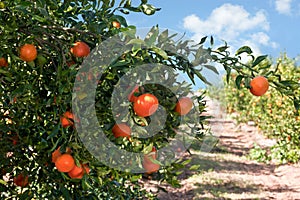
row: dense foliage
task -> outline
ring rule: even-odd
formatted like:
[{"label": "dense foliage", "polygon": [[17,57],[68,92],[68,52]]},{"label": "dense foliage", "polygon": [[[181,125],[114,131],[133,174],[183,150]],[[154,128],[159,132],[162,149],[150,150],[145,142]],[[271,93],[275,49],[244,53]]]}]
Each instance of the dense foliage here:
[{"label": "dense foliage", "polygon": [[[299,138],[300,122],[299,111],[296,110],[292,99],[284,95],[273,87],[264,95],[260,97],[253,96],[246,88],[239,90],[235,87],[235,83],[231,80],[230,83],[225,85],[225,103],[228,113],[236,113],[239,115],[235,118],[239,122],[244,122],[253,121],[266,136],[277,140],[277,144],[269,149],[262,149],[257,145],[251,152],[252,157],[262,161],[268,161],[272,160],[281,163],[294,162],[298,162],[300,158],[300,142]],[[282,80],[291,80],[299,84],[300,78],[300,68],[296,64],[294,60],[283,54],[271,68],[273,70],[280,74]],[[295,95],[299,97],[300,91],[299,86],[295,88]],[[284,88],[288,88],[289,92],[293,92],[293,89],[283,85]],[[235,77],[238,75],[234,74],[232,75]]]},{"label": "dense foliage", "polygon": [[[173,151],[169,154],[160,155],[159,151],[165,147],[179,135],[181,124],[189,129],[187,140],[202,139],[206,132],[202,126],[206,117],[198,117],[205,109],[202,94],[192,97],[194,104],[192,109],[186,115],[176,112],[179,98],[187,96],[191,93],[191,84],[186,81],[177,79],[179,72],[186,74],[192,84],[197,78],[209,84],[202,72],[203,69],[218,73],[212,62],[220,63],[227,72],[229,81],[232,68],[240,74],[235,82],[239,88],[243,79],[248,79],[253,76],[246,69],[257,67],[267,56],[253,57],[250,47],[241,47],[233,57],[229,54],[227,44],[213,50],[214,42],[213,37],[205,37],[198,43],[193,42],[169,33],[168,30],[161,30],[156,26],[149,30],[145,38],[137,37],[137,27],[128,25],[124,16],[130,12],[140,12],[150,16],[159,10],[145,0],[141,0],[139,5],[133,5],[130,0],[122,0],[118,2],[106,0],[99,1],[91,0],[66,1],[56,0],[20,0],[0,2],[0,100],[0,157],[1,174],[0,185],[1,198],[38,199],[140,199],[145,197],[154,198],[152,194],[146,193],[138,184],[146,169],[145,164],[151,162],[156,168],[151,175],[155,179],[167,182],[176,188],[180,186],[177,176],[190,161],[178,159],[166,159],[183,150]],[[157,110],[151,117],[137,116],[133,107],[134,102],[129,102],[126,98],[136,86],[140,86],[134,95],[148,93],[156,96],[160,105]],[[97,124],[116,148],[129,152],[143,154],[134,160],[128,160],[112,151],[110,152],[118,166],[114,167],[107,165],[112,159],[100,153],[107,148],[98,138],[98,127],[88,124],[96,119]],[[132,130],[132,137],[116,138],[112,132],[114,123],[126,123]],[[246,54],[252,59],[248,64],[242,64],[240,54]],[[122,77],[132,70],[136,70],[134,81]],[[68,171],[74,168],[74,162],[83,173],[70,175]],[[294,93],[290,93],[281,87],[281,91],[293,98],[296,108],[298,101]],[[98,61],[105,61],[107,53],[111,62],[105,66],[97,66]],[[148,127],[159,128],[158,134],[151,135]],[[61,154],[70,154],[67,162],[60,159]],[[157,84],[158,79],[171,83],[166,85]],[[136,166],[139,173],[131,173],[131,166]],[[122,98],[113,98],[115,89]],[[82,143],[85,131],[87,140],[91,143]],[[89,145],[94,143],[93,149],[97,154],[92,154]],[[109,39],[113,36],[118,42],[112,43]],[[96,93],[88,92],[96,85]],[[161,121],[160,115],[166,117],[166,121]],[[142,158],[150,153],[149,159]],[[102,51],[103,43],[107,51]],[[90,106],[88,99],[95,104]],[[143,138],[137,137],[143,135],[148,136]],[[290,81],[286,85],[294,85]],[[112,105],[118,105],[116,110]],[[63,164],[68,164],[68,170]],[[147,64],[145,68],[139,66]],[[154,154],[157,148],[158,155]],[[268,70],[269,65],[263,69]]]}]

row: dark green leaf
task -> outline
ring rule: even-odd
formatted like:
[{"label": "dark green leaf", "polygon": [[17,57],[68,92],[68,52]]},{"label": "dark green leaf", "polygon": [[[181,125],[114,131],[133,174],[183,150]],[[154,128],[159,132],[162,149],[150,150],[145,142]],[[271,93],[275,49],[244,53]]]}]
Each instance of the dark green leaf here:
[{"label": "dark green leaf", "polygon": [[149,47],[154,45],[154,44],[157,39],[159,32],[158,26],[155,26],[151,28],[151,29],[146,36],[144,42],[145,40],[145,42]]},{"label": "dark green leaf", "polygon": [[192,165],[189,169],[193,171],[196,170],[198,170],[200,167],[200,165]]},{"label": "dark green leaf", "polygon": [[[295,98],[294,97],[293,103],[296,110],[299,111],[300,109],[300,101]],[[299,114],[299,112],[296,113]]]},{"label": "dark green leaf", "polygon": [[251,48],[247,46],[244,46],[240,48],[236,51],[236,55],[239,55],[243,53],[252,54],[252,52]]},{"label": "dark green leaf", "polygon": [[224,46],[222,46],[217,49],[217,51],[222,52],[223,52],[230,47],[226,46],[228,45]]},{"label": "dark green leaf", "polygon": [[210,38],[210,43],[212,47],[214,44],[214,39],[212,35]]},{"label": "dark green leaf", "polygon": [[216,67],[211,65],[203,65],[204,67],[216,73],[216,74],[220,74],[219,73]]},{"label": "dark green leaf", "polygon": [[241,89],[241,83],[244,77],[243,75],[238,75],[235,80],[236,87],[239,89]]},{"label": "dark green leaf", "polygon": [[199,80],[201,80],[206,84],[210,85],[212,84],[208,81],[207,80],[198,70],[195,70],[194,72],[197,76],[197,77],[201,79]]},{"label": "dark green leaf", "polygon": [[199,43],[200,45],[204,43],[205,43],[205,42],[207,38],[207,36],[206,36],[202,38],[201,39]]},{"label": "dark green leaf", "polygon": [[226,72],[226,80],[228,84],[230,80],[231,71],[231,68],[225,65],[224,68]]},{"label": "dark green leaf", "polygon": [[258,56],[254,61],[252,64],[252,67],[254,67],[260,63],[267,58],[267,55],[261,55],[263,56]]}]

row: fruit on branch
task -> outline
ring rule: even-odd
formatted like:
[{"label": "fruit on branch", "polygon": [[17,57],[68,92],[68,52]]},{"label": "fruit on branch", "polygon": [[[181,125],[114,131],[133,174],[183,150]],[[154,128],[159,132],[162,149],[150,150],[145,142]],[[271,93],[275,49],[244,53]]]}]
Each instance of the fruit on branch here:
[{"label": "fruit on branch", "polygon": [[112,132],[115,138],[121,137],[125,137],[130,138],[131,133],[131,129],[127,124],[123,123],[118,123],[120,124],[115,124],[112,129]]},{"label": "fruit on branch", "polygon": [[70,50],[72,54],[76,57],[79,57],[80,58],[88,56],[90,53],[90,48],[85,42],[79,41],[74,44],[74,45]]},{"label": "fruit on branch", "polygon": [[68,111],[67,111],[63,114],[64,115],[60,117],[61,124],[63,128],[67,128],[67,127],[75,125],[74,124],[74,116],[72,112]]},{"label": "fruit on branch", "polygon": [[72,170],[75,165],[75,161],[73,157],[70,154],[66,153],[64,154],[63,154],[56,159],[55,165],[58,171],[63,172],[68,172]]},{"label": "fruit on branch", "polygon": [[175,110],[178,114],[182,116],[183,115],[184,115],[188,114],[191,110],[193,106],[193,102],[191,98],[187,97],[183,97],[179,99],[177,103],[176,102]]},{"label": "fruit on branch", "polygon": [[2,57],[0,59],[0,67],[7,67],[8,65],[8,63],[6,59]]},{"label": "fruit on branch", "polygon": [[28,178],[27,174],[25,177],[22,173],[13,178],[13,181],[16,186],[24,187],[28,185],[29,181],[28,182]]},{"label": "fruit on branch", "polygon": [[[60,147],[61,149],[60,145],[53,153],[52,151],[52,162],[55,163],[58,157],[59,157],[63,154],[60,152]],[[70,154],[71,152],[71,148],[67,147],[66,150],[66,152],[64,152]]]},{"label": "fruit on branch", "polygon": [[257,96],[261,96],[265,94],[267,91],[269,87],[269,84],[268,79],[263,76],[258,76],[254,78],[250,81],[250,91],[253,95]]},{"label": "fruit on branch", "polygon": [[23,61],[30,62],[35,60],[37,56],[37,51],[36,47],[32,44],[23,44],[25,45],[21,46],[20,51],[20,57]]},{"label": "fruit on branch", "polygon": [[158,99],[154,95],[149,93],[145,93],[145,94],[140,95],[136,100],[133,105],[134,112],[139,116],[142,117],[146,117],[151,115],[155,113],[158,108],[159,104]]},{"label": "fruit on branch", "polygon": [[160,165],[156,163],[153,162],[153,160],[156,160],[157,156],[157,152],[155,147],[153,147],[151,152],[148,154],[144,155],[144,159],[142,163],[143,167],[148,175],[149,174],[150,174],[158,171],[160,167]]},{"label": "fruit on branch", "polygon": [[117,21],[113,21],[112,24],[113,27],[116,28],[120,28],[121,26],[121,24]]}]

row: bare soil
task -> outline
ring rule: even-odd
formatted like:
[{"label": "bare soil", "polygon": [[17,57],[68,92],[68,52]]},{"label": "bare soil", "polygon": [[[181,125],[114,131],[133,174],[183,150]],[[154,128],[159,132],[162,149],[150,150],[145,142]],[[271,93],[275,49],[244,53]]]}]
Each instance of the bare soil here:
[{"label": "bare soil", "polygon": [[253,147],[255,143],[267,147],[273,145],[275,141],[265,138],[251,122],[244,124],[237,124],[231,117],[226,115],[217,101],[209,100],[207,102],[208,110],[207,114],[215,117],[210,120],[210,125],[215,141],[218,141],[217,145],[212,148],[210,142],[206,149],[198,143],[192,145],[191,155],[186,153],[187,158],[192,158],[192,164],[196,164],[200,165],[199,171],[193,172],[187,169],[179,177],[182,187],[178,188],[173,188],[167,184],[161,183],[151,180],[145,180],[141,183],[150,191],[157,193],[159,199],[185,200],[196,199],[272,199],[293,200],[300,199],[300,164],[284,165],[277,165],[273,163],[266,164],[248,159],[249,150]]}]

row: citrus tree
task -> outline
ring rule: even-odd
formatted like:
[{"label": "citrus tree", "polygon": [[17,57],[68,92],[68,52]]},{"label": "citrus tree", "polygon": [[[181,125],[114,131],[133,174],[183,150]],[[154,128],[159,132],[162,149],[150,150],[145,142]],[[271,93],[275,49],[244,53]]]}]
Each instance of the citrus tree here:
[{"label": "citrus tree", "polygon": [[[203,128],[205,117],[199,116],[206,109],[202,94],[192,95],[191,86],[197,78],[209,84],[202,72],[203,68],[218,73],[212,62],[221,64],[225,69],[229,78],[231,70],[236,70],[240,75],[234,80],[239,88],[243,84],[242,80],[249,80],[259,72],[254,68],[265,60],[266,56],[254,57],[249,47],[241,47],[235,56],[230,56],[227,45],[213,49],[214,41],[212,37],[204,37],[198,44],[165,30],[161,31],[157,26],[150,28],[144,39],[137,36],[136,27],[128,25],[124,16],[132,12],[140,12],[150,16],[159,10],[145,0],[136,5],[132,4],[130,0],[122,0],[118,2],[105,0],[101,1],[84,0],[72,1],[48,0],[30,1],[18,0],[14,1],[2,1],[0,5],[1,29],[0,67],[1,93],[0,110],[1,176],[1,198],[74,199],[136,199],[145,197],[154,198],[152,194],[145,192],[138,183],[144,173],[156,179],[170,183],[173,187],[180,186],[176,177],[190,161],[179,158],[194,138],[202,140],[206,132]],[[296,93],[290,93],[281,86],[279,89],[294,100],[296,108],[299,102]],[[253,59],[247,64],[242,64],[240,56],[243,52]],[[180,73],[186,74],[192,84],[179,78]],[[245,86],[251,88],[250,80],[245,82]],[[292,86],[294,82],[285,82]],[[276,77],[276,72],[270,72]],[[273,80],[274,85],[279,81]],[[197,165],[190,168],[196,169]]]},{"label": "citrus tree", "polygon": [[[269,149],[262,149],[258,146],[251,150],[250,156],[261,161],[274,161],[278,163],[298,162],[300,157],[299,146],[299,139],[298,135],[300,123],[299,111],[295,108],[295,104],[292,98],[282,94],[280,90],[275,90],[276,86],[289,89],[287,92],[294,92],[296,97],[300,94],[299,83],[300,71],[294,60],[284,54],[278,58],[274,65],[270,61],[266,61],[267,65],[272,64],[271,69],[279,74],[282,82],[276,83],[275,87],[270,88],[266,94],[259,98],[251,94],[246,88],[239,90],[237,90],[233,81],[226,85],[225,89],[226,97],[225,99],[228,113],[239,113],[237,120],[240,122],[254,121],[261,130],[266,136],[274,139],[278,142]],[[275,77],[271,75],[269,79],[274,79]],[[238,75],[233,74],[233,78]],[[293,84],[290,87],[289,84]]]}]

